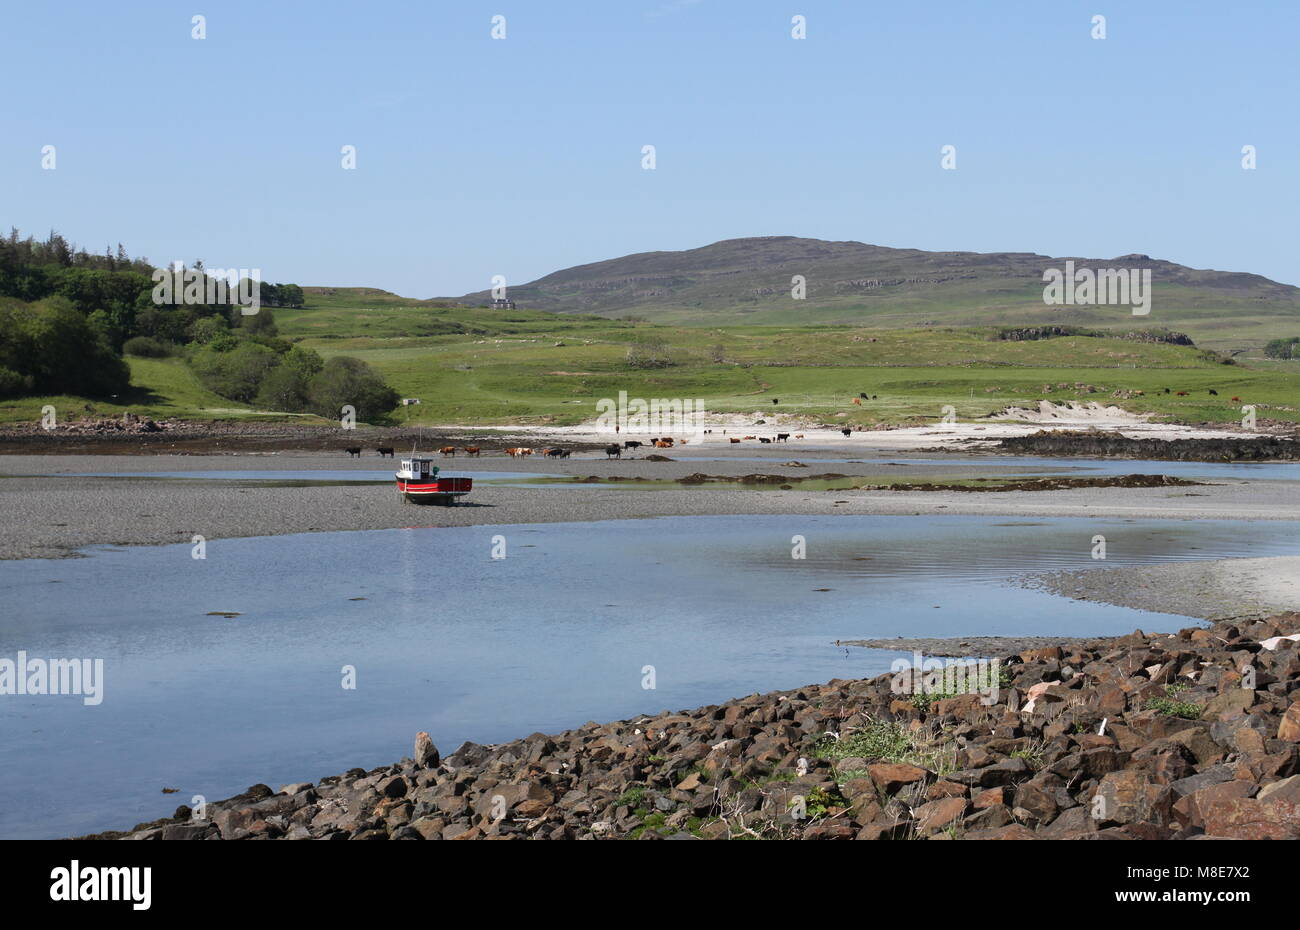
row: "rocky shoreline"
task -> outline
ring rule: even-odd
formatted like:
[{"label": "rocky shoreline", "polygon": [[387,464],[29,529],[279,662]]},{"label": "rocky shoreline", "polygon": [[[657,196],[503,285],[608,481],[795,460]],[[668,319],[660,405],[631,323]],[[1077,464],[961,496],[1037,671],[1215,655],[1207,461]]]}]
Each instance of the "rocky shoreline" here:
[{"label": "rocky shoreline", "polygon": [[1001,658],[995,702],[985,707],[979,693],[894,693],[890,675],[752,696],[685,712],[646,716],[488,746],[466,743],[444,759],[425,733],[416,734],[413,757],[368,772],[358,769],[311,784],[256,785],[240,796],[208,804],[201,818],[182,806],[175,817],[87,839],[683,839],[698,838],[895,839],[1300,839],[1300,613],[1289,612],[1265,620],[1223,622],[1211,627],[1039,647]]}]

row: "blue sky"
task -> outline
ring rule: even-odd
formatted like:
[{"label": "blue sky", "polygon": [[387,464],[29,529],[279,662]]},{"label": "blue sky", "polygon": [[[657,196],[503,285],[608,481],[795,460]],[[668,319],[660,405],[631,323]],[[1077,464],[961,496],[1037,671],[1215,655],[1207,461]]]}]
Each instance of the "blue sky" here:
[{"label": "blue sky", "polygon": [[[746,235],[793,235],[939,250],[1022,251],[1106,258],[1137,251],[1198,267],[1254,272],[1300,286],[1296,223],[1300,208],[1299,3],[1182,0],[879,3],[740,0],[621,0],[613,2],[190,2],[9,4],[0,45],[11,87],[0,116],[0,223],[43,235],[51,226],[93,251],[117,241],[157,262],[202,258],[209,267],[259,268],[270,281],[380,287],[418,298],[487,289],[496,273],[516,285],[560,268],[640,251],[685,249]],[[957,147],[957,170],[940,169],[940,147]],[[1241,170],[1241,147],[1257,146],[1258,169]],[[790,38],[792,15],[807,17],[807,40]],[[207,17],[207,39],[191,39],[191,15]],[[57,169],[41,170],[41,147],[57,146]],[[1090,38],[1092,15],[1106,15],[1107,39]],[[342,170],[340,148],[357,147],[357,170]],[[507,39],[489,37],[494,14],[506,16]],[[657,146],[656,170],[640,167],[644,144]]]}]

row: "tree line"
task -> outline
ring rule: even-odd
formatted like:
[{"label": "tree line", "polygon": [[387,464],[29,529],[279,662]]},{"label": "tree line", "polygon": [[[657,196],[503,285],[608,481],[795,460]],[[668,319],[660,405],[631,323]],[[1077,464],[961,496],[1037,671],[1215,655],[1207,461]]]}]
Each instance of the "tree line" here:
[{"label": "tree line", "polygon": [[[0,240],[0,397],[36,394],[70,394],[105,398],[127,389],[131,371],[122,356],[182,356],[208,388],[225,397],[279,410],[310,411],[336,417],[342,404],[352,404],[361,420],[378,418],[395,407],[398,398],[377,373],[356,359],[338,358],[325,362],[315,353],[279,339],[268,307],[302,307],[304,296],[300,285],[256,282],[261,311],[247,316],[234,303],[205,303],[203,295],[224,290],[199,286],[195,294],[177,291],[160,301],[156,292],[157,269],[145,258],[132,258],[121,244],[98,255],[77,247],[55,232],[42,241],[14,230]],[[210,280],[200,260],[186,270],[201,283]]]}]

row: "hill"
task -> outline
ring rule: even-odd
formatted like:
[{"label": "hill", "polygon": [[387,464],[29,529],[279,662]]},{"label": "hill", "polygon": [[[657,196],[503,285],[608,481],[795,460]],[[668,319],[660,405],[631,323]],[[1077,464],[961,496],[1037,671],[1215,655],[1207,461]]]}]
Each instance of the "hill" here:
[{"label": "hill", "polygon": [[[640,253],[557,271],[508,291],[519,308],[616,317],[639,316],[659,322],[689,325],[790,324],[842,324],[878,327],[1020,325],[1060,324],[1104,328],[1132,328],[1136,323],[1185,331],[1203,346],[1238,351],[1300,332],[1300,289],[1253,274],[1196,269],[1139,254],[1103,259],[1018,253],[934,252],[792,237],[764,237],[727,240],[697,249]],[[1128,308],[1116,306],[1046,306],[1043,301],[1043,270],[1063,267],[1070,260],[1079,268],[1150,269],[1154,293],[1150,316],[1134,317]],[[806,300],[791,298],[791,278],[796,274],[806,278]],[[490,293],[482,290],[455,299],[474,306],[490,302]]]}]

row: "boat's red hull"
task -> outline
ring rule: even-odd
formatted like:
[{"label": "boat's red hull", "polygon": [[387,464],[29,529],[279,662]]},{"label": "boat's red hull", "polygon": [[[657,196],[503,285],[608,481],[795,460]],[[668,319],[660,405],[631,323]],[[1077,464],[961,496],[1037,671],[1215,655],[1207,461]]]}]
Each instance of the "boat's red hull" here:
[{"label": "boat's red hull", "polygon": [[470,492],[472,488],[472,479],[464,477],[441,477],[434,479],[406,479],[399,477],[395,480],[399,490],[407,500],[420,503],[453,504],[456,498]]}]

